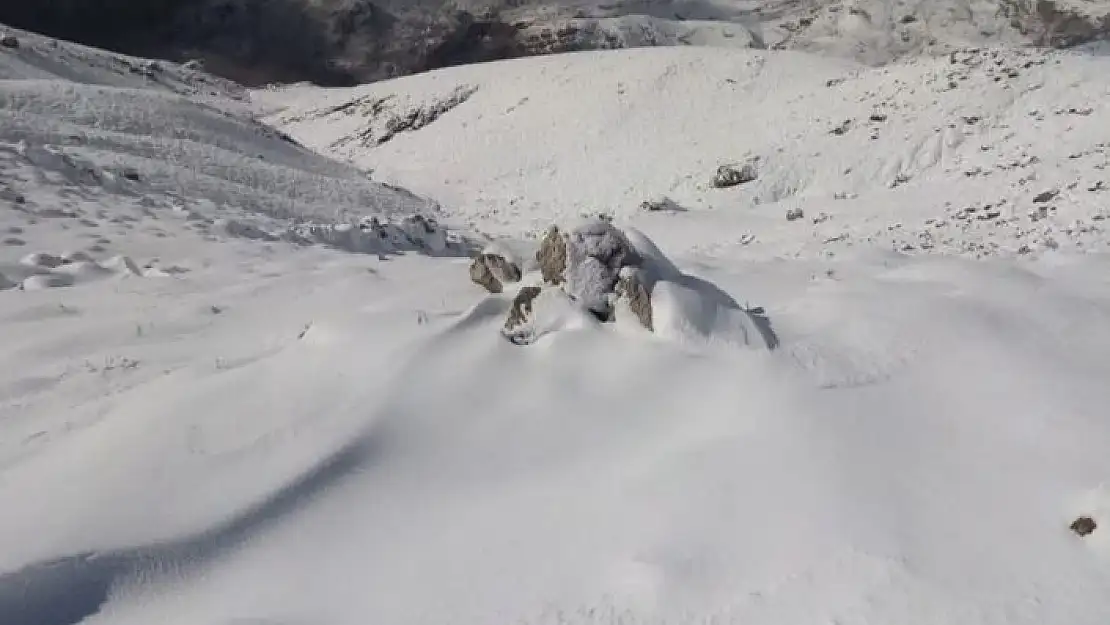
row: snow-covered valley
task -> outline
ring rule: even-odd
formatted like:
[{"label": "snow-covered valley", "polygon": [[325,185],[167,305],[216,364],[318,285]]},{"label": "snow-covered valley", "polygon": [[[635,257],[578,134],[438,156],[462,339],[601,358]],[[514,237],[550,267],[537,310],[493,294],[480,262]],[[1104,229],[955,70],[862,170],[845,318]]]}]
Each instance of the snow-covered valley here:
[{"label": "snow-covered valley", "polygon": [[[1110,58],[1096,48],[1062,53],[992,46],[874,68],[797,52],[684,48],[582,53],[462,67],[344,90],[295,85],[251,92],[185,67],[123,57],[20,33],[18,47],[0,47],[0,593],[1,625],[235,625],[740,623],[1102,625],[1110,609],[1110,248],[1108,191]],[[562,287],[544,283],[524,345],[505,340],[504,321],[546,266],[532,256],[552,223],[566,230],[599,214],[625,232],[645,266],[665,267],[650,296],[653,325],[601,320],[577,306],[571,246]],[[482,248],[520,261],[523,277],[490,294],[473,282],[472,254]]]}]

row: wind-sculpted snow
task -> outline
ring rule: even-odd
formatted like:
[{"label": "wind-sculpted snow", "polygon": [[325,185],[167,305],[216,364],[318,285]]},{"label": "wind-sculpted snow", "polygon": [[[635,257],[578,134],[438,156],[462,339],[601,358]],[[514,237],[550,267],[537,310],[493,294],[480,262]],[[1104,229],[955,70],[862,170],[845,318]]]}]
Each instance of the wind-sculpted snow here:
[{"label": "wind-sculpted snow", "polygon": [[[343,91],[302,87],[250,93],[249,103],[215,87],[204,96],[105,68],[109,55],[35,57],[35,72],[56,61],[86,84],[20,74],[0,84],[0,625],[473,625],[696,624],[1103,625],[1110,610],[1110,359],[1110,287],[1104,200],[1107,58],[998,47],[876,69],[794,53],[683,49],[572,55],[464,68]],[[390,119],[406,122],[387,142],[340,143],[343,165],[309,153]],[[46,42],[0,43],[0,66],[11,68],[51,49]],[[393,99],[380,117],[343,113],[345,104]],[[531,326],[527,341],[505,340],[511,318]],[[249,110],[264,110],[279,131],[256,124]]]}]

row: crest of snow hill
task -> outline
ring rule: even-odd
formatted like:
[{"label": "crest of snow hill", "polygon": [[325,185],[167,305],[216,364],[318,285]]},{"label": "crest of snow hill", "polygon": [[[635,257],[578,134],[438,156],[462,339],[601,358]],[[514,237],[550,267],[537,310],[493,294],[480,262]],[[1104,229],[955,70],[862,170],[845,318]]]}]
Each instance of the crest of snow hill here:
[{"label": "crest of snow hill", "polygon": [[513,252],[494,243],[473,258],[470,268],[470,279],[495,296],[504,293],[509,285],[517,285],[501,332],[516,345],[528,344],[555,327],[566,327],[571,319],[634,324],[657,334],[685,338],[696,336],[712,341],[774,348],[777,344],[769,324],[758,309],[745,309],[713,285],[681,273],[646,236],[635,230],[621,230],[605,219],[594,219],[564,231],[554,224],[547,230],[533,256],[523,263]]}]

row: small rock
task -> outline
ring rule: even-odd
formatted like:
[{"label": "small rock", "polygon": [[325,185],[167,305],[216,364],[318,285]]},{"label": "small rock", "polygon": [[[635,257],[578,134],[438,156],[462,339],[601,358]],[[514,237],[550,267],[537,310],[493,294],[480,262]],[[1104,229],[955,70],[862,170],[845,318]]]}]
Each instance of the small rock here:
[{"label": "small rock", "polygon": [[846,119],[834,128],[830,130],[830,134],[841,136],[845,134],[850,130],[852,123],[852,119]]},{"label": "small rock", "polygon": [[1081,537],[1084,537],[1094,532],[1097,528],[1097,523],[1090,517],[1086,516],[1082,516],[1078,518],[1069,526],[1072,531]]},{"label": "small rock", "polygon": [[123,170],[122,175],[125,179],[135,182],[140,181],[141,177],[139,171],[132,167],[128,167]]},{"label": "small rock", "polygon": [[910,181],[911,177],[907,174],[903,173],[900,173],[888,184],[889,188],[895,188]]},{"label": "small rock", "polygon": [[665,196],[660,196],[645,201],[641,203],[640,208],[645,211],[650,212],[683,212],[685,209],[669,198]]},{"label": "small rock", "polygon": [[20,46],[20,40],[14,35],[6,33],[0,35],[0,46],[11,49],[18,49]]},{"label": "small rock", "polygon": [[712,182],[714,187],[719,188],[727,188],[753,181],[757,178],[757,173],[755,167],[752,163],[746,163],[739,167],[732,165],[721,165],[717,170]]},{"label": "small rock", "polygon": [[628,302],[630,308],[644,327],[649,330],[653,330],[651,298],[649,289],[642,270],[627,267],[621,271],[614,290],[618,297]]},{"label": "small rock", "polygon": [[520,282],[522,274],[520,267],[500,254],[488,251],[479,255],[479,259],[486,265],[495,278],[503,284]]},{"label": "small rock", "polygon": [[1059,189],[1051,189],[1042,192],[1036,195],[1033,199],[1033,203],[1044,203],[1048,202],[1052,200],[1059,195]]},{"label": "small rock", "polygon": [[887,115],[882,113],[874,113],[870,115],[869,120],[873,122],[885,122],[887,119]]},{"label": "small rock", "polygon": [[34,267],[48,269],[53,269],[65,264],[65,259],[59,256],[52,254],[42,252],[29,254],[20,259],[20,264],[27,267]]},{"label": "small rock", "polygon": [[804,211],[801,207],[788,210],[786,214],[786,219],[789,221],[795,221],[804,218]]},{"label": "small rock", "polygon": [[471,280],[484,288],[491,293],[498,293],[502,292],[502,284],[494,275],[486,263],[481,255],[475,257],[469,268],[469,272]]},{"label": "small rock", "polygon": [[504,326],[505,330],[510,332],[523,325],[526,324],[533,311],[533,301],[538,297],[541,292],[541,287],[535,286],[524,286],[515,296]]},{"label": "small rock", "polygon": [[567,259],[566,239],[556,226],[552,226],[547,232],[541,242],[541,246],[536,255],[536,259],[539,265],[544,282],[552,284],[561,284],[564,280],[564,273],[566,269]]}]

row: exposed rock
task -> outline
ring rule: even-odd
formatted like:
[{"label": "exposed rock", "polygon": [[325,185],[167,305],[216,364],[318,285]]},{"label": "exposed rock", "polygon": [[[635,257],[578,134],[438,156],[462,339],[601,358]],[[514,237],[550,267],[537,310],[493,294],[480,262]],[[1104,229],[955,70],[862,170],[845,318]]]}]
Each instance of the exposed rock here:
[{"label": "exposed rock", "polygon": [[566,240],[560,231],[556,226],[552,226],[545,235],[536,256],[544,282],[557,285],[563,282],[567,259],[567,245]]},{"label": "exposed rock", "polygon": [[1097,524],[1091,517],[1085,516],[1081,516],[1074,521],[1070,526],[1070,529],[1078,535],[1084,537],[1094,532],[1097,528]]},{"label": "exposed rock", "polygon": [[491,293],[501,293],[503,288],[501,282],[494,274],[481,254],[473,259],[469,269],[470,277],[472,281],[481,286]]},{"label": "exposed rock", "polygon": [[666,196],[658,196],[645,201],[641,203],[640,208],[645,211],[650,212],[685,212],[684,208]]},{"label": "exposed rock", "polygon": [[65,259],[59,256],[52,254],[40,252],[29,254],[20,259],[20,264],[24,266],[48,269],[54,269],[66,263]]},{"label": "exposed rock", "polygon": [[804,210],[799,207],[788,210],[786,214],[786,219],[789,221],[794,221],[802,219],[805,215]]},{"label": "exposed rock", "polygon": [[20,47],[20,40],[14,35],[6,33],[0,35],[0,46],[11,49],[16,49]]},{"label": "exposed rock", "polygon": [[1035,45],[1065,48],[1107,38],[1110,33],[1110,16],[1105,7],[1089,9],[1081,5],[1061,2],[1057,0],[1009,0],[1000,3],[1000,7],[1011,20],[1012,24],[1023,34],[1030,37]]},{"label": "exposed rock", "polygon": [[[522,276],[521,268],[515,263],[507,259],[502,254],[486,251],[475,257],[472,263],[470,271],[472,279],[492,292],[496,293],[501,291],[501,285],[519,282]],[[496,290],[491,289],[489,285],[496,284]],[[484,271],[474,265],[480,265],[485,267]]]},{"label": "exposed rock", "polygon": [[851,129],[852,123],[852,119],[847,119],[842,122],[830,130],[830,134],[838,136],[844,135]]},{"label": "exposed rock", "polygon": [[1059,194],[1059,190],[1055,189],[1051,189],[1042,192],[1036,195],[1033,199],[1033,203],[1046,203],[1052,200]]},{"label": "exposed rock", "polygon": [[645,276],[643,270],[627,267],[621,270],[615,289],[615,292],[620,299],[624,300],[643,326],[649,330],[653,330],[651,295],[648,281]]},{"label": "exposed rock", "polygon": [[733,165],[723,165],[719,166],[714,177],[712,182],[714,187],[719,188],[727,188],[753,181],[757,178],[757,172],[754,164],[749,162],[738,167]]},{"label": "exposed rock", "polygon": [[521,326],[527,323],[533,312],[533,301],[538,297],[541,292],[541,287],[535,286],[524,286],[515,296],[507,318],[504,327],[507,332],[511,332]]}]

